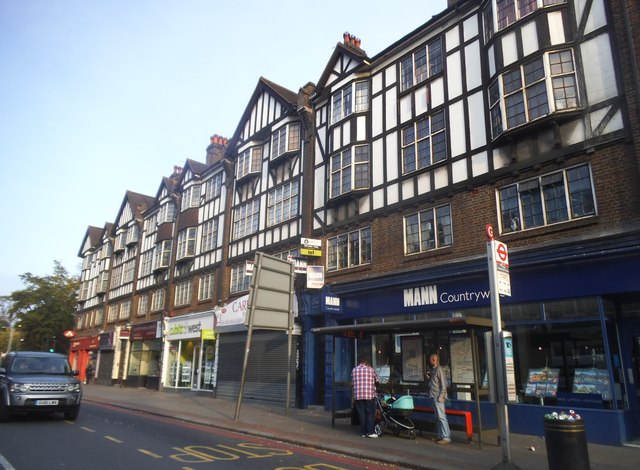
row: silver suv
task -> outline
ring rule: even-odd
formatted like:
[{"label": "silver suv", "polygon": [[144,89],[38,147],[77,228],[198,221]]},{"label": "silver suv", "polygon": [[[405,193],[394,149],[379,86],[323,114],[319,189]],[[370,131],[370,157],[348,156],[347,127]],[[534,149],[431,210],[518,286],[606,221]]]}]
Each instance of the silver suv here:
[{"label": "silver suv", "polygon": [[61,354],[42,352],[26,352],[21,351],[7,353],[0,363],[0,422],[8,420],[13,413],[50,412],[63,412],[66,420],[75,420],[79,412],[82,393],[80,381],[77,377],[79,371],[72,371],[66,357]]}]

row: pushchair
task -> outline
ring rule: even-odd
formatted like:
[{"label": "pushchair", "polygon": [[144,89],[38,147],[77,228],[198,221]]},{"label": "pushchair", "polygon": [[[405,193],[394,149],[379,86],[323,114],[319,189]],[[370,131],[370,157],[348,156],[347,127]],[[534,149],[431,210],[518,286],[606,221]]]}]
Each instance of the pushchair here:
[{"label": "pushchair", "polygon": [[402,396],[396,399],[388,395],[382,395],[378,394],[376,397],[376,418],[375,431],[377,435],[381,436],[386,429],[396,436],[402,433],[406,433],[410,439],[415,439],[415,426],[409,417],[412,413],[414,409],[413,398],[409,395]]}]

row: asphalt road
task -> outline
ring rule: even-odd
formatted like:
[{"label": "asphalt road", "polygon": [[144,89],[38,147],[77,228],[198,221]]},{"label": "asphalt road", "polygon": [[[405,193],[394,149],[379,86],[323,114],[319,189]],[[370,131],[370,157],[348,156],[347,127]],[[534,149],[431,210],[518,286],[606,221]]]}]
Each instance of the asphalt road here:
[{"label": "asphalt road", "polygon": [[190,470],[215,468],[219,469],[302,470],[353,470],[357,469],[390,470],[388,466],[294,446],[277,441],[277,436],[269,440],[239,434],[230,430],[221,430],[133,411],[124,410],[105,405],[84,403],[76,422],[64,421],[60,415],[30,416],[18,416],[6,423],[0,424],[0,466],[7,470],[45,470],[57,469],[74,470],[155,469]]}]

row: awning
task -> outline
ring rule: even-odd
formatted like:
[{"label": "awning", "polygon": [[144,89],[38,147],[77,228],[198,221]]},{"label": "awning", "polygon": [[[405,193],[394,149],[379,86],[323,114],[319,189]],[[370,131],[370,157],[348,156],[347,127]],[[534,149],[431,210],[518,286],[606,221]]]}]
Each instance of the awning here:
[{"label": "awning", "polygon": [[368,333],[409,332],[424,329],[438,329],[453,328],[476,327],[482,329],[488,329],[492,328],[492,320],[478,317],[456,317],[454,318],[442,318],[419,320],[396,321],[388,322],[369,323],[329,326],[312,328],[311,332],[315,334],[336,335],[342,335],[349,336],[356,333]]}]

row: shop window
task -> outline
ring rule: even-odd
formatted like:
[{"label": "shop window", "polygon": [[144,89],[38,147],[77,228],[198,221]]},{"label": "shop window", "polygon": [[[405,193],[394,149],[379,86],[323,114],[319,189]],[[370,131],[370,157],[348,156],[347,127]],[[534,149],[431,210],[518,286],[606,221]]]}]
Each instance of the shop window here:
[{"label": "shop window", "polygon": [[544,302],[544,313],[547,320],[557,320],[570,318],[593,317],[597,317],[599,314],[599,310],[597,298],[593,297],[594,298],[582,298],[548,302]]},{"label": "shop window", "polygon": [[523,304],[506,304],[501,306],[501,316],[503,321],[508,322],[514,322],[537,321],[541,320],[542,309],[540,303]]}]

